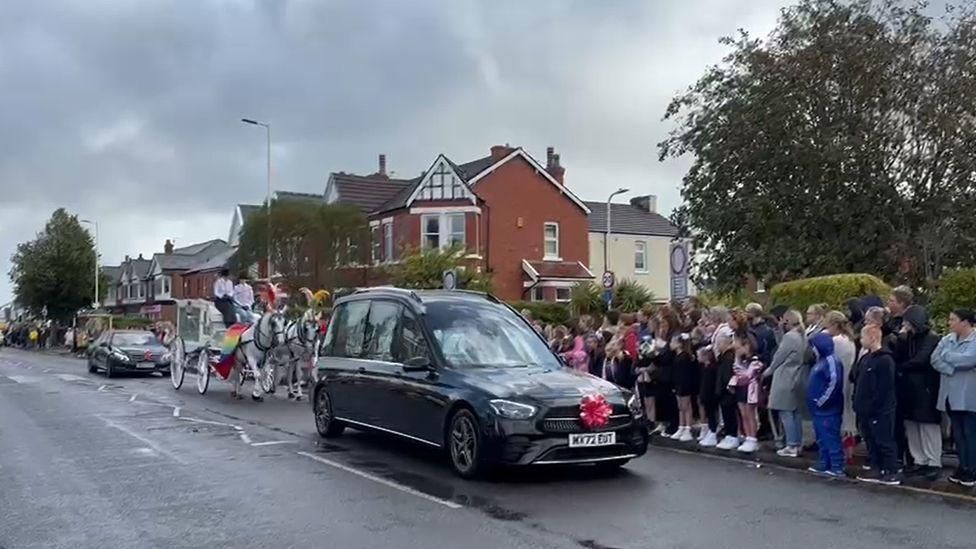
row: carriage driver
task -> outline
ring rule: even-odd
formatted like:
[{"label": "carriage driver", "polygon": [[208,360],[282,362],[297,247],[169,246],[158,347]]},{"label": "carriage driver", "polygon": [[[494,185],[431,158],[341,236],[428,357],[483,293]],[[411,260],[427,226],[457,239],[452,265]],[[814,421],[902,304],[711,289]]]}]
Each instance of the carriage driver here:
[{"label": "carriage driver", "polygon": [[229,276],[229,269],[223,268],[220,272],[220,276],[214,283],[213,291],[214,295],[214,302],[216,307],[223,317],[224,324],[228,328],[237,322],[241,317],[239,307],[236,303],[234,296],[234,285]]}]

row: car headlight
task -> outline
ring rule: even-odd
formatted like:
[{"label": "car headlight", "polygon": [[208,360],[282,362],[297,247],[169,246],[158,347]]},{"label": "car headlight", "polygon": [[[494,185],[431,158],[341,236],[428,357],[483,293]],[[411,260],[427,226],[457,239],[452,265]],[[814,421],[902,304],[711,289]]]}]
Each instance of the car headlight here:
[{"label": "car headlight", "polygon": [[112,354],[112,358],[122,362],[129,362],[129,359],[130,360],[128,356],[122,353],[115,352],[113,353]]},{"label": "car headlight", "polygon": [[641,403],[638,395],[634,393],[630,398],[627,403],[629,409],[632,416],[636,419],[641,419],[644,415]]},{"label": "car headlight", "polygon": [[522,420],[531,418],[536,414],[537,408],[530,405],[502,399],[490,400],[490,405],[493,411],[500,416],[507,419],[511,419]]}]

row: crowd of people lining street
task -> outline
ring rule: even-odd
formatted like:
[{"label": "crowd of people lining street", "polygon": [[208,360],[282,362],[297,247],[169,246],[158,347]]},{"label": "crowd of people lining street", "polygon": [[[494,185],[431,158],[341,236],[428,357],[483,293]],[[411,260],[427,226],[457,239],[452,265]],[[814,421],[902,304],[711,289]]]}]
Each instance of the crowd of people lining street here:
[{"label": "crowd of people lining street", "polygon": [[[944,442],[956,450],[960,465],[947,479],[968,488],[976,484],[976,312],[961,308],[948,315],[949,333],[941,338],[933,331],[927,311],[915,303],[911,288],[897,287],[886,299],[871,295],[847,301],[847,311],[828,310],[826,305],[813,305],[803,312],[781,305],[767,312],[755,302],[742,309],[702,308],[696,298],[658,306],[647,305],[637,312],[610,311],[601,317],[583,315],[563,325],[544,325],[522,311],[569,366],[635,390],[640,396],[654,435],[701,446],[750,454],[760,449],[760,440],[770,440],[780,457],[794,458],[816,451],[816,460],[810,471],[829,476],[846,475],[845,467],[854,464],[855,449],[863,441],[868,455],[857,476],[858,480],[896,486],[907,475],[936,481],[942,473]],[[804,419],[812,422],[814,440],[804,446]]]}]

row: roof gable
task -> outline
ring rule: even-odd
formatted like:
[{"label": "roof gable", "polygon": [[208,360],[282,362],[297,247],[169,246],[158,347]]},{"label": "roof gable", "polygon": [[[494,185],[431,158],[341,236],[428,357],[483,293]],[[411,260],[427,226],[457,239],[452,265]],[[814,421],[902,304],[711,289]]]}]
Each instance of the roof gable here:
[{"label": "roof gable", "polygon": [[584,202],[564,185],[560,183],[537,161],[522,148],[518,147],[505,157],[490,165],[468,181],[469,185],[473,188],[481,181],[503,165],[516,158],[522,158],[527,162],[547,181],[558,189],[562,195],[566,196],[570,200],[586,213],[589,214],[590,210]]},{"label": "roof gable", "polygon": [[418,200],[465,200],[475,204],[477,199],[467,184],[462,171],[444,155],[440,154],[430,167],[419,180],[403,205],[405,208]]}]

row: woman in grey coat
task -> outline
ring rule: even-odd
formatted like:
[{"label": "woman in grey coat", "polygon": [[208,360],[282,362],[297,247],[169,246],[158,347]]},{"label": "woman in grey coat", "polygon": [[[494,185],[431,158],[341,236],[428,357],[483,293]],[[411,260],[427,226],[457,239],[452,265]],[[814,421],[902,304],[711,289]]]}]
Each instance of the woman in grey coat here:
[{"label": "woman in grey coat", "polygon": [[783,423],[786,446],[777,452],[781,457],[799,457],[802,447],[802,418],[801,414],[805,401],[805,386],[808,374],[805,359],[808,349],[808,343],[801,314],[797,311],[792,309],[783,314],[784,335],[768,367],[762,376],[772,378],[768,404],[769,409],[777,411]]}]

